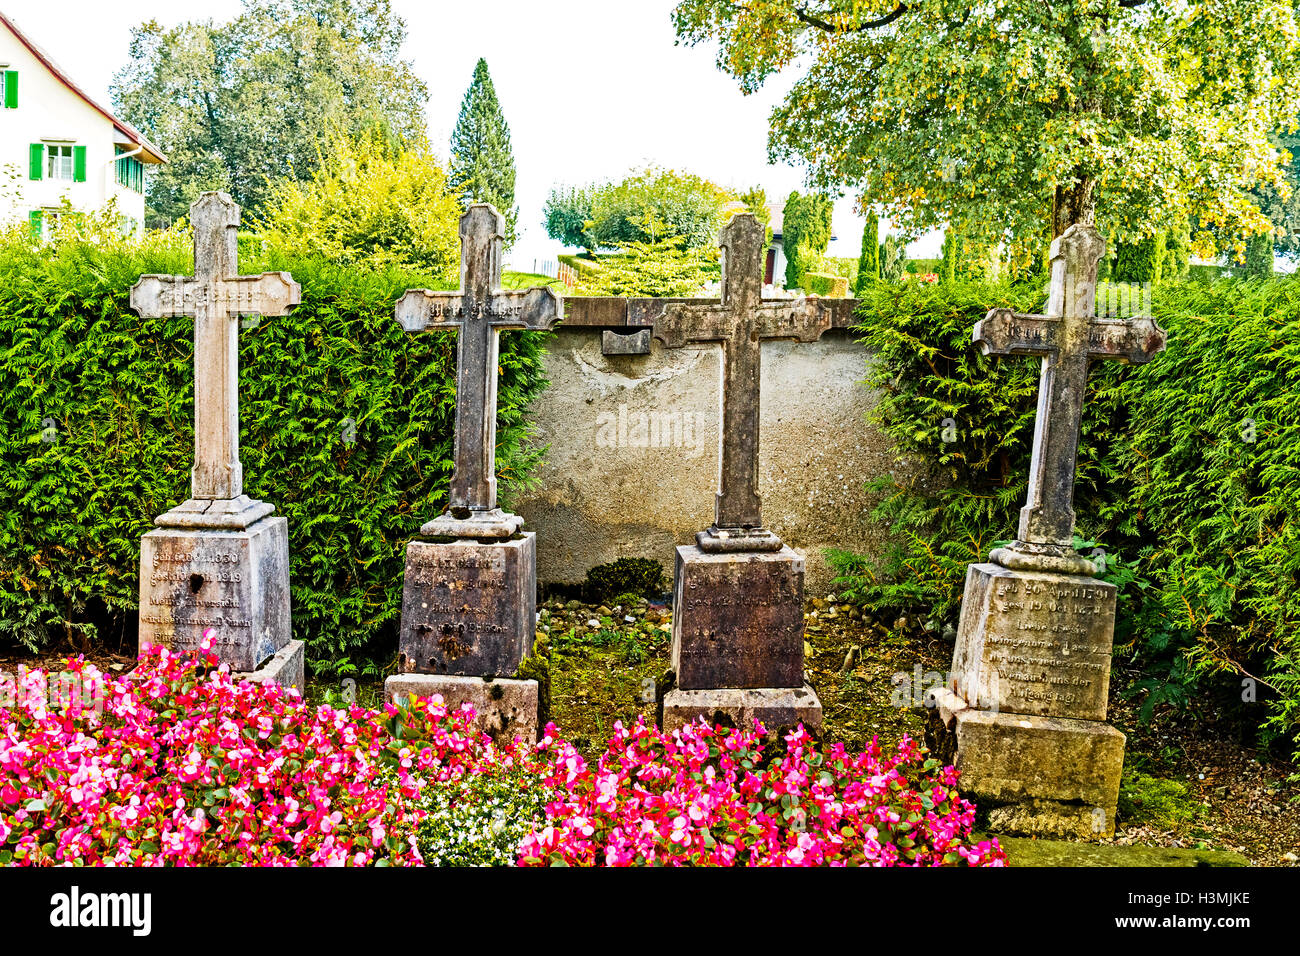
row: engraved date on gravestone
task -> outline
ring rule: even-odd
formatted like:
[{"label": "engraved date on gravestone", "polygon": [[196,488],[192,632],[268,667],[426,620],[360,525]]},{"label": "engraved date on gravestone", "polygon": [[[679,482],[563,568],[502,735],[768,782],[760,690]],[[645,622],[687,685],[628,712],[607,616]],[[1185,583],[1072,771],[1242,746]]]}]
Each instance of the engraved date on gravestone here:
[{"label": "engraved date on gravestone", "polygon": [[142,572],[141,645],[161,644],[181,652],[197,648],[208,629],[219,654],[238,668],[255,668],[253,646],[255,641],[249,595],[250,569],[246,550],[228,541],[210,544],[199,538],[146,537],[142,543]]},{"label": "engraved date on gravestone", "polygon": [[1116,595],[1114,586],[1087,577],[1040,572],[1011,571],[989,563],[970,568],[957,652],[958,693],[977,707],[1029,715],[1104,720],[1107,707]]}]

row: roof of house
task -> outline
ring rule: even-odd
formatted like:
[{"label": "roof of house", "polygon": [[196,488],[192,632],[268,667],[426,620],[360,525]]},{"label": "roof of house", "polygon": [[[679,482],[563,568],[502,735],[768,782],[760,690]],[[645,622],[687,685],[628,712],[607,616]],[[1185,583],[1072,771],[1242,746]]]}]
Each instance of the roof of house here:
[{"label": "roof of house", "polygon": [[66,72],[60,68],[42,48],[20,30],[11,17],[0,11],[0,22],[64,85],[112,123],[117,130],[142,149],[143,153],[140,158],[146,162],[163,163],[167,162],[166,156],[132,125],[119,118],[92,98],[74,82]]}]

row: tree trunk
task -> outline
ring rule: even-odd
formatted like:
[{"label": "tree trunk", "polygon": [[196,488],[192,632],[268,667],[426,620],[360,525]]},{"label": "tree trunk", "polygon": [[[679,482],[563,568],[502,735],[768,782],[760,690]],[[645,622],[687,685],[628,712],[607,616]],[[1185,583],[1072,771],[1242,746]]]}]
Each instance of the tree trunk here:
[{"label": "tree trunk", "polygon": [[1070,227],[1077,224],[1094,224],[1096,207],[1095,180],[1081,175],[1071,187],[1060,186],[1056,187],[1054,206],[1053,239],[1060,236]]}]

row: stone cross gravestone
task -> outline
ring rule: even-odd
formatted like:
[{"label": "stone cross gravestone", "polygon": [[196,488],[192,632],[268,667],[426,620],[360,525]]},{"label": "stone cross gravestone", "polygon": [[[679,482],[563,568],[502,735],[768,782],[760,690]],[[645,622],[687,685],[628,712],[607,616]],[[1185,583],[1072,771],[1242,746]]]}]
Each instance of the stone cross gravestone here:
[{"label": "stone cross gravestone", "polygon": [[833,311],[817,299],[762,299],[762,259],[766,243],[764,227],[749,213],[735,215],[722,230],[723,277],[721,301],[662,304],[653,319],[653,334],[666,348],[721,343],[721,438],[719,478],[714,524],[697,535],[695,545],[676,548],[672,658],[677,684],[664,698],[664,727],[673,728],[702,715],[711,720],[722,714],[741,726],[759,718],[770,730],[801,723],[816,731],[821,725],[821,701],[803,679],[803,558],[762,525],[758,481],[761,363],[761,340],[781,338],[815,342],[832,324]]},{"label": "stone cross gravestone", "polygon": [[421,527],[421,534],[434,540],[412,540],[407,549],[399,646],[399,674],[386,681],[387,698],[439,693],[451,707],[467,701],[475,704],[479,726],[497,736],[533,735],[537,732],[537,682],[513,678],[532,648],[536,625],[536,540],[533,532],[521,532],[522,518],[498,508],[495,457],[499,333],[503,329],[548,329],[562,316],[562,299],[547,287],[508,292],[500,289],[505,218],[489,204],[474,204],[461,216],[461,288],[454,292],[410,290],[397,302],[396,315],[405,330],[457,329],[457,385],[453,473],[446,512]]},{"label": "stone cross gravestone", "polygon": [[181,315],[194,317],[195,454],[189,499],[154,520],[158,528],[141,539],[140,648],[161,644],[179,651],[195,648],[208,629],[215,631],[216,652],[233,670],[256,680],[271,680],[303,689],[303,646],[291,638],[287,520],[272,516],[275,506],[245,496],[239,452],[238,379],[238,321],[244,315],[283,316],[300,301],[300,288],[286,272],[241,277],[238,271],[236,235],[241,208],[223,193],[207,192],[191,206],[195,268],[194,277],[143,275],[131,290],[131,308],[144,317]]},{"label": "stone cross gravestone", "polygon": [[988,812],[990,826],[999,831],[1088,838],[1112,835],[1126,738],[1106,722],[1116,597],[1116,587],[1095,578],[1095,563],[1075,552],[1073,497],[1075,463],[1088,368],[1094,360],[1146,363],[1165,347],[1165,334],[1151,318],[1100,319],[1093,315],[1097,268],[1106,243],[1093,226],[1075,225],[1051,244],[1051,285],[1047,315],[1024,315],[996,309],[974,327],[973,340],[986,354],[1041,357],[1042,367],[1027,503],[1021,512],[1017,539],[993,551],[988,562],[969,566],[949,688],[938,703],[940,731],[954,747],[963,790]]}]

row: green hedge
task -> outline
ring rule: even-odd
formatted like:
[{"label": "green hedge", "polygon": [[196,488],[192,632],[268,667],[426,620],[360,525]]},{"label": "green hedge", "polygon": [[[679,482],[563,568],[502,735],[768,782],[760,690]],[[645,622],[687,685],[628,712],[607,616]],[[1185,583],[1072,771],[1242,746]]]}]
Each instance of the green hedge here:
[{"label": "green hedge", "polygon": [[[192,319],[141,319],[129,310],[129,289],[141,273],[192,273],[190,245],[170,237],[144,245],[68,243],[38,248],[16,240],[0,243],[0,411],[6,426],[0,433],[0,639],[35,649],[62,634],[87,647],[97,640],[134,651],[140,538],[156,515],[188,497],[193,451]],[[405,543],[443,504],[450,474],[454,415],[454,332],[405,333],[393,318],[393,304],[405,288],[454,284],[440,277],[395,271],[380,274],[263,254],[241,263],[244,272],[286,268],[302,286],[302,303],[290,316],[266,319],[240,333],[241,452],[247,494],[274,503],[289,522],[294,630],[318,670],[339,671],[394,655]],[[544,385],[539,333],[508,333],[502,337],[498,466],[505,488],[526,479],[534,457],[521,449],[526,405]]]},{"label": "green hedge", "polygon": [[[1155,315],[1170,337],[1167,350],[1148,365],[1129,367],[1099,362],[1090,379],[1080,446],[1075,503],[1081,546],[1106,548],[1109,578],[1122,587],[1116,650],[1133,658],[1144,674],[1135,684],[1149,712],[1159,704],[1187,704],[1212,691],[1270,737],[1300,738],[1300,417],[1293,412],[1300,385],[1300,282],[1281,279],[1168,285],[1155,289]],[[882,394],[873,416],[895,442],[901,460],[912,463],[875,485],[888,493],[879,515],[893,522],[903,544],[886,556],[834,554],[846,591],[875,606],[916,610],[936,623],[956,621],[966,563],[984,558],[996,541],[1012,537],[1024,497],[1038,387],[1038,361],[983,357],[970,343],[971,326],[991,307],[1040,308],[1043,287],[961,283],[867,289],[860,330],[873,355],[869,381]],[[1252,686],[1259,702],[1241,701]]]},{"label": "green hedge", "polygon": [[838,297],[843,298],[849,296],[849,282],[844,276],[834,274],[809,272],[804,274],[804,290],[807,294],[825,297]]}]

